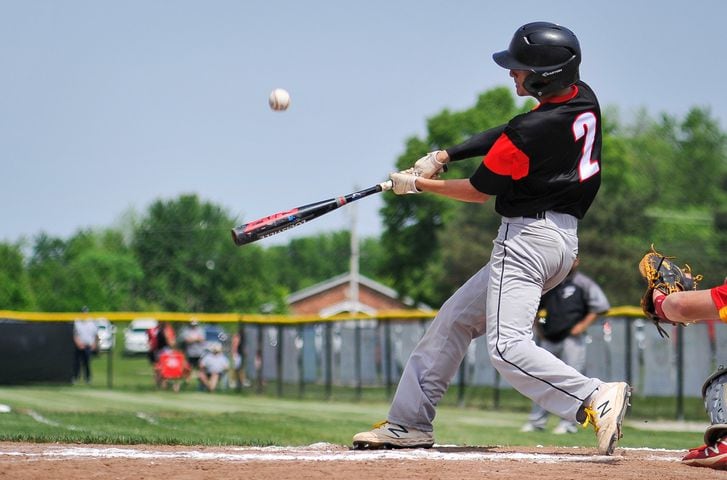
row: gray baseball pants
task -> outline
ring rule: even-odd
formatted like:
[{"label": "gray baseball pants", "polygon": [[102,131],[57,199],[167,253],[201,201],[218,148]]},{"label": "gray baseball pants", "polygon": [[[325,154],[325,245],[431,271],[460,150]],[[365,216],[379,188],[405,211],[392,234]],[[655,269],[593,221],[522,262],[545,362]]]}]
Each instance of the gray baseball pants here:
[{"label": "gray baseball pants", "polygon": [[[546,339],[541,339],[538,343],[540,347],[548,351],[568,364],[580,372],[585,372],[587,360],[586,357],[587,348],[586,343],[586,333],[579,335],[566,337],[562,342],[552,342]],[[533,403],[531,412],[528,418],[529,422],[535,427],[540,428],[545,428],[549,416],[549,412],[537,403]],[[561,420],[561,423],[566,422],[571,425],[575,425],[578,423],[573,421]]]},{"label": "gray baseball pants", "polygon": [[551,412],[563,418],[575,421],[577,412],[589,395],[603,382],[587,377],[534,343],[532,327],[541,295],[559,284],[567,275],[577,254],[577,219],[569,215],[547,211],[544,219],[517,217],[503,217],[488,264],[476,273],[447,300],[410,356],[403,372],[387,418],[390,422],[431,432],[436,407],[457,371],[472,340],[486,333],[490,361],[505,381],[521,393]]}]

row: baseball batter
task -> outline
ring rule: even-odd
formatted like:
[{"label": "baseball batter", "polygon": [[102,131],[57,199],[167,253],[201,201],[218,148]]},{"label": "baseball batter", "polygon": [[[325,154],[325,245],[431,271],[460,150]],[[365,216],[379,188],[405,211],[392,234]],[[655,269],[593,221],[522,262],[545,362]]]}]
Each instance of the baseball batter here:
[{"label": "baseball batter", "polygon": [[[546,21],[527,24],[516,30],[508,49],[492,55],[499,66],[508,69],[518,95],[535,97],[540,104],[531,111],[514,117],[509,123],[481,133],[459,145],[423,156],[411,169],[391,174],[395,194],[428,192],[463,201],[481,203],[496,196],[495,210],[503,217],[489,262],[448,299],[411,355],[402,374],[387,420],[353,437],[354,448],[392,448],[430,447],[434,444],[433,425],[436,407],[452,380],[473,338],[486,334],[491,363],[511,386],[558,416],[596,427],[599,453],[611,455],[621,435],[621,425],[631,391],[627,383],[607,383],[585,376],[533,342],[532,325],[542,294],[559,284],[569,272],[578,252],[577,222],[585,215],[599,189],[601,177],[601,111],[592,88],[578,79],[581,51],[577,37],[568,29]],[[437,180],[447,162],[484,155],[476,171],[467,179]]]}]

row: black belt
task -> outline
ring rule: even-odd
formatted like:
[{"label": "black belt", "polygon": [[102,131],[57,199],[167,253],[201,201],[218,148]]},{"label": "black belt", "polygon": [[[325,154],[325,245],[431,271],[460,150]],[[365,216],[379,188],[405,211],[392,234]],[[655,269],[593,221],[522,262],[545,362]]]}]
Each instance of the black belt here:
[{"label": "black belt", "polygon": [[523,215],[524,218],[543,219],[547,218],[546,217],[546,211],[542,211],[533,214]]}]

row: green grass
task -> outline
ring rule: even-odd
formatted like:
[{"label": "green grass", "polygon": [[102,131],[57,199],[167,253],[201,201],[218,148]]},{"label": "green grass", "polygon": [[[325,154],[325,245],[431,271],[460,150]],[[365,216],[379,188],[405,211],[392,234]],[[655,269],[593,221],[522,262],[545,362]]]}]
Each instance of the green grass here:
[{"label": "green grass", "polygon": [[[58,442],[116,444],[223,445],[258,446],[278,445],[287,446],[306,445],[318,442],[348,445],[354,433],[368,428],[370,424],[385,417],[388,407],[388,402],[359,402],[283,399],[249,393],[233,393],[209,394],[201,392],[173,392],[109,390],[86,386],[67,387],[0,387],[0,403],[11,406],[12,412],[0,414],[0,441]],[[559,436],[546,432],[523,434],[518,431],[526,419],[526,413],[506,410],[488,410],[443,405],[439,408],[435,428],[437,442],[441,444],[523,446],[541,445],[593,447],[596,441],[592,430],[584,429],[573,435]],[[701,432],[647,431],[627,426],[621,446],[684,449],[701,443]]]},{"label": "green grass", "polygon": [[[92,364],[93,376],[92,387],[104,388],[110,386],[115,389],[152,392],[156,390],[150,365],[145,356],[124,357],[118,349],[113,354],[111,366],[109,370],[108,354],[102,354],[94,358]],[[462,406],[482,410],[502,410],[525,413],[530,410],[530,401],[513,389],[503,389],[498,392],[490,387],[468,387],[461,396],[458,386],[454,382],[441,402],[441,406]],[[679,412],[684,420],[703,422],[707,420],[702,398],[685,398],[681,412],[674,397],[643,397],[636,392],[632,400],[631,416],[646,420],[675,420]],[[333,386],[329,392],[323,385],[314,385],[308,384],[302,391],[298,385],[283,385],[281,389],[283,398],[320,401],[325,400],[351,402],[386,402],[395,389],[395,384],[388,390],[382,387],[364,388],[359,396],[354,388]],[[279,394],[276,382],[268,382],[258,393],[275,397]],[[195,389],[192,385],[186,390]]]},{"label": "green grass", "polygon": [[[281,446],[309,445],[320,441],[349,446],[352,434],[369,428],[372,423],[385,418],[388,408],[388,399],[394,388],[364,388],[359,396],[354,388],[333,387],[329,390],[322,385],[308,385],[301,391],[299,385],[282,385],[280,398],[274,381],[261,387],[210,394],[197,391],[193,384],[179,393],[158,391],[154,385],[151,366],[145,356],[125,357],[118,350],[112,353],[110,370],[106,353],[93,359],[93,380],[90,385],[0,387],[0,403],[12,407],[11,413],[0,413],[0,441],[15,441],[126,444]],[[485,387],[469,388],[461,392],[454,383],[441,402],[435,422],[436,439],[439,444],[525,446],[541,445],[594,447],[595,437],[591,429],[583,429],[574,435],[556,436],[547,431],[527,434],[519,433],[530,409],[530,401],[512,389],[498,391]],[[701,443],[702,432],[650,431],[632,426],[647,426],[659,420],[674,420],[678,408],[673,398],[644,398],[635,393],[620,446],[684,449]],[[684,404],[684,418],[705,425],[708,421],[700,398],[687,398]],[[551,429],[557,420],[551,418]]]}]

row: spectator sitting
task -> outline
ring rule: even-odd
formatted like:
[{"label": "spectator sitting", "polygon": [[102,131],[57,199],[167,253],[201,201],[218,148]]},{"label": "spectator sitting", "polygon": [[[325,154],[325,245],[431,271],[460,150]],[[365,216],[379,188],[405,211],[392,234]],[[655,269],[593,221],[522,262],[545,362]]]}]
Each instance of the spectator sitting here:
[{"label": "spectator sitting", "polygon": [[209,348],[210,351],[201,358],[199,364],[199,379],[204,389],[210,392],[214,392],[220,383],[224,378],[230,366],[229,360],[222,351],[222,345],[218,342],[213,342]]},{"label": "spectator sitting", "polygon": [[190,376],[191,368],[184,355],[181,351],[176,350],[169,348],[165,348],[159,354],[158,359],[154,367],[157,386],[163,389],[167,389],[170,385],[175,392],[179,392],[182,386]]}]

